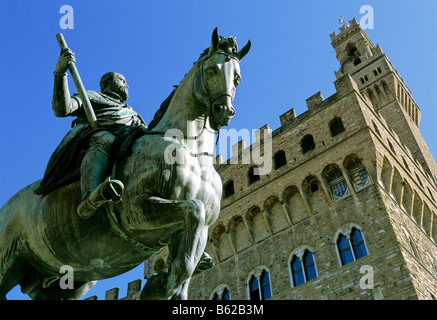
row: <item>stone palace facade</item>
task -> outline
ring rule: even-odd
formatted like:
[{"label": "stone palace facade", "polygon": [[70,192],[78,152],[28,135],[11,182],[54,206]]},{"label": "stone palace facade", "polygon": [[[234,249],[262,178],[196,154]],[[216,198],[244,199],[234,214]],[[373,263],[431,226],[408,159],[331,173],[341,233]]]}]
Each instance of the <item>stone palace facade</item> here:
[{"label": "stone palace facade", "polygon": [[[219,219],[210,229],[206,251],[217,263],[212,269],[194,275],[191,281],[189,299],[196,299],[437,299],[437,166],[418,127],[421,114],[407,86],[379,45],[375,46],[354,18],[330,36],[341,67],[335,74],[336,93],[325,99],[320,92],[307,99],[308,110],[297,116],[293,108],[280,116],[281,126],[272,132],[267,124],[257,131],[257,142],[248,147],[243,139],[234,146],[232,159],[224,161],[218,156],[217,170],[222,178],[224,190]],[[166,269],[169,264],[167,252],[163,250],[145,263],[145,274],[149,275]],[[272,170],[266,175],[258,173],[263,169],[250,162],[255,151],[264,155],[268,143],[271,148]]]}]

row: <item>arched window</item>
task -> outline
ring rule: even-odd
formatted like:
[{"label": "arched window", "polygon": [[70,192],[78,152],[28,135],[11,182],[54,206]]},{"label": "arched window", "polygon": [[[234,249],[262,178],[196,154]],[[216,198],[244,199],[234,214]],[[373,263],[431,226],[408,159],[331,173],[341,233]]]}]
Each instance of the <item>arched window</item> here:
[{"label": "arched window", "polygon": [[277,169],[283,166],[287,163],[285,153],[283,150],[281,150],[277,152],[274,157],[274,161],[275,169]]},{"label": "arched window", "polygon": [[303,186],[303,190],[309,195],[316,193],[319,189],[320,191],[320,181],[314,176],[312,175],[305,178],[302,185]]},{"label": "arched window", "polygon": [[358,228],[352,227],[349,231],[343,232],[338,235],[336,243],[338,252],[342,266],[368,255],[367,249],[365,245],[364,240],[362,233]]},{"label": "arched window", "polygon": [[293,286],[297,286],[305,282],[304,276],[303,273],[303,268],[301,260],[296,256],[294,256],[291,262],[292,274]]},{"label": "arched window", "polygon": [[356,47],[356,45],[352,43],[348,43],[346,47],[346,51],[347,51],[349,57],[358,57],[360,56],[359,52]]},{"label": "arched window", "polygon": [[248,177],[249,179],[249,184],[251,184],[259,180],[260,178],[259,174],[259,170],[258,167],[254,166],[249,169]]},{"label": "arched window", "polygon": [[314,149],[315,149],[315,145],[313,136],[311,135],[307,135],[302,139],[301,143],[302,151],[304,154]]},{"label": "arched window", "polygon": [[375,95],[369,87],[367,91],[367,96],[369,97],[371,104],[375,110],[378,110],[379,104],[378,100],[376,99]]},{"label": "arched window", "polygon": [[260,281],[261,289],[261,296],[262,300],[266,300],[270,298],[271,296],[271,291],[270,284],[269,273],[264,270],[261,275]]},{"label": "arched window", "polygon": [[359,259],[365,256],[367,256],[367,251],[361,231],[355,228],[353,228],[351,234],[351,239],[352,247],[355,258],[355,259]]},{"label": "arched window", "polygon": [[231,179],[231,181],[227,182],[225,186],[224,187],[224,198],[228,198],[229,197],[235,193],[234,188],[234,183]]},{"label": "arched window", "polygon": [[248,284],[249,284],[249,299],[252,300],[266,300],[270,298],[271,296],[271,290],[269,273],[267,271],[263,269],[261,273],[257,277],[254,273],[251,277]]},{"label": "arched window", "polygon": [[306,249],[307,250],[300,250],[295,254],[291,260],[290,265],[292,278],[292,282],[293,288],[301,284],[311,280],[317,277],[317,275],[313,253]]},{"label": "arched window", "polygon": [[346,46],[346,50],[348,55],[353,61],[353,62],[355,66],[362,62],[361,61],[359,57],[360,56],[360,52],[357,49],[355,44],[350,43]]},{"label": "arched window", "polygon": [[331,133],[332,137],[333,137],[345,131],[342,120],[341,119],[337,117],[338,118],[335,118],[331,121],[329,126]]},{"label": "arched window", "polygon": [[389,161],[386,157],[384,157],[383,162],[382,170],[379,177],[379,183],[387,192],[390,190],[391,186],[391,180],[392,174],[394,169]]},{"label": "arched window", "polygon": [[260,295],[259,285],[258,280],[253,274],[249,283],[249,290],[250,300],[261,300]]},{"label": "arched window", "polygon": [[340,255],[341,263],[343,265],[345,265],[353,261],[354,261],[354,259],[351,250],[351,245],[349,241],[345,235],[341,234],[340,235],[337,241],[338,250]]},{"label": "arched window", "polygon": [[225,286],[221,286],[215,291],[213,295],[212,300],[231,300],[230,297],[230,293],[229,289]]}]

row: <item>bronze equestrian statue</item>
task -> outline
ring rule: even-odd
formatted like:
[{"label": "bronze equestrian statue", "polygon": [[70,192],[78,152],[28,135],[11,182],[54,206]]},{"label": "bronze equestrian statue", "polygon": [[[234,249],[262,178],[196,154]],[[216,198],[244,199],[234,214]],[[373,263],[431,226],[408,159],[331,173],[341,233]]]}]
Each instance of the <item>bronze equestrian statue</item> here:
[{"label": "bronze equestrian statue", "polygon": [[[220,38],[215,28],[209,49],[205,50],[181,82],[161,106],[145,133],[144,123],[131,108],[124,124],[99,121],[98,103],[120,109],[125,99],[117,89],[110,91],[103,84],[102,93],[90,94],[91,103],[96,109],[97,122],[103,129],[84,128],[81,136],[77,137],[77,153],[70,163],[77,171],[57,186],[57,180],[37,181],[16,193],[0,210],[0,299],[4,299],[7,293],[18,284],[33,299],[79,299],[99,280],[113,277],[131,270],[167,244],[172,261],[168,271],[152,276],[142,290],[141,299],[187,299],[188,287],[192,274],[203,259],[209,228],[218,218],[223,183],[214,168],[215,134],[222,127],[228,125],[235,112],[232,105],[237,85],[241,82],[240,61],[250,50],[250,41],[239,51],[234,37]],[[70,97],[64,85],[65,60],[72,62],[72,54],[63,52],[67,56],[56,70],[55,86],[61,86],[61,90],[55,89],[54,108],[62,116],[70,113],[78,116],[75,127],[85,123],[80,120],[80,99]],[[74,270],[74,289],[64,289],[60,287],[61,268],[67,264]],[[84,177],[94,171],[99,173],[88,182],[84,182]],[[88,156],[93,159],[91,166],[82,167]],[[50,162],[44,177],[56,176],[56,172],[50,173]],[[117,76],[116,82],[122,87],[124,83],[121,76]],[[101,144],[96,141],[107,138],[110,142]],[[101,157],[108,162],[102,166]],[[87,208],[80,210],[81,203]],[[101,166],[97,170],[93,165]]]}]

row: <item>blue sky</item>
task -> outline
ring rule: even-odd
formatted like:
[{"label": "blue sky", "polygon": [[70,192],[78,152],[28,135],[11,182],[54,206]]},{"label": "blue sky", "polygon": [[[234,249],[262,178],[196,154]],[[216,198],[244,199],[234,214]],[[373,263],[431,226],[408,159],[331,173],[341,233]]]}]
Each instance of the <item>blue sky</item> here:
[{"label": "blue sky", "polygon": [[[348,21],[355,17],[360,21],[360,6],[371,5],[374,10],[374,29],[365,30],[373,43],[380,45],[409,87],[422,113],[420,128],[433,155],[437,156],[437,139],[433,129],[437,116],[437,56],[436,52],[437,26],[437,2],[431,0],[395,1],[336,0],[280,1],[202,1],[198,0],[120,1],[111,0],[85,1],[17,1],[7,0],[2,2],[0,17],[0,89],[3,115],[0,119],[0,207],[18,190],[42,177],[49,157],[69,129],[73,118],[56,118],[51,111],[51,100],[53,85],[53,71],[60,52],[55,36],[59,32],[63,33],[68,44],[76,54],[77,68],[87,89],[98,90],[99,79],[105,72],[114,71],[124,74],[130,87],[130,97],[127,102],[149,123],[160,104],[189,69],[202,51],[209,46],[213,29],[218,26],[220,35],[237,37],[240,49],[250,38],[253,50],[241,61],[242,79],[234,103],[236,114],[229,128],[253,130],[268,124],[274,130],[280,126],[279,116],[293,107],[298,115],[306,110],[306,99],[320,90],[325,98],[336,92],[333,83],[339,66],[329,35],[340,27],[338,19],[341,15]],[[143,277],[141,265],[133,271],[120,277],[102,281],[86,295],[104,299],[104,291],[119,286],[121,298],[126,295],[127,283]],[[63,15],[59,11],[63,5],[70,5],[74,11],[74,29],[61,30],[59,22]],[[8,299],[27,299],[17,287],[7,295]],[[77,92],[70,77],[70,94]]]}]

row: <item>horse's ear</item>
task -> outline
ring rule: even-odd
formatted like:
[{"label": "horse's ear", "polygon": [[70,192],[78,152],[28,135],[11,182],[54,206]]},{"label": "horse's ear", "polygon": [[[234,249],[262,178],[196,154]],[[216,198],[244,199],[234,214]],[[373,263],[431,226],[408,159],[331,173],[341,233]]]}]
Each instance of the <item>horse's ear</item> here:
[{"label": "horse's ear", "polygon": [[251,41],[249,40],[247,44],[238,52],[238,56],[240,60],[248,53],[251,47]]},{"label": "horse's ear", "polygon": [[213,32],[212,35],[210,50],[209,51],[210,53],[216,50],[218,46],[219,41],[218,28],[216,27]]}]

